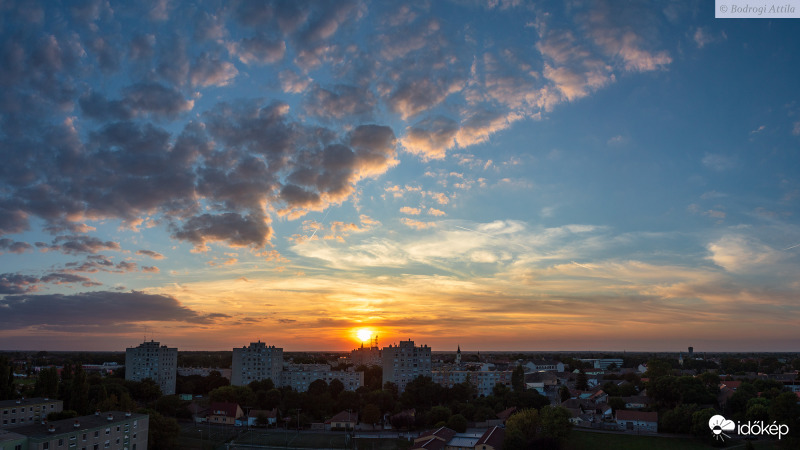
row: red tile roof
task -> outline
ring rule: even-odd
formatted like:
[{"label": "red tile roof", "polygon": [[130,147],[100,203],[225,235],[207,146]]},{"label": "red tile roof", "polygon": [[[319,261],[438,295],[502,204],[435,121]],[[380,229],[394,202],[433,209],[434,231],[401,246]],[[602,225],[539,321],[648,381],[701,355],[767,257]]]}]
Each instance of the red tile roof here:
[{"label": "red tile roof", "polygon": [[656,412],[629,411],[625,410],[618,410],[616,414],[616,419],[619,420],[640,421],[645,422],[658,422],[658,413]]},{"label": "red tile roof", "polygon": [[480,438],[476,444],[476,448],[479,445],[489,445],[496,449],[501,449],[504,438],[504,429],[496,426],[487,430]]},{"label": "red tile roof", "polygon": [[335,422],[345,422],[358,423],[358,413],[356,412],[341,411],[330,419],[324,423],[329,424]]},{"label": "red tile roof", "polygon": [[212,403],[210,406],[210,415],[220,415],[222,416],[236,418],[239,407],[237,403],[223,402],[218,403]]}]

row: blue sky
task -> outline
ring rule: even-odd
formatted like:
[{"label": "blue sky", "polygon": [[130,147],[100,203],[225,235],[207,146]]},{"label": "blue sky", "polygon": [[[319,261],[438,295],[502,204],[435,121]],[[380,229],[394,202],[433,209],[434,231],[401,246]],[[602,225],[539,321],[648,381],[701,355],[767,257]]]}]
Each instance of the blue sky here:
[{"label": "blue sky", "polygon": [[1,348],[122,350],[147,336],[183,349],[228,349],[257,339],[289,349],[350,349],[356,345],[355,330],[369,327],[385,345],[408,337],[442,351],[457,346],[478,350],[679,350],[683,349],[784,351],[798,348],[800,229],[798,225],[800,118],[797,22],[790,19],[717,20],[709,2],[283,2],[7,2],[0,6],[0,311]]}]

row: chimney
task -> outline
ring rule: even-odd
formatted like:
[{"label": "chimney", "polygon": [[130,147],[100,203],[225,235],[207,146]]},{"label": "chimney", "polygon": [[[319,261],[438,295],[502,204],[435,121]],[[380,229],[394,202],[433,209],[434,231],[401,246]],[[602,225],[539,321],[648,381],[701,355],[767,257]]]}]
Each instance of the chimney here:
[{"label": "chimney", "polygon": [[109,413],[107,417],[108,422],[109,421],[113,421],[114,419],[113,414],[111,413]]},{"label": "chimney", "polygon": [[73,426],[75,428],[80,428],[80,424],[79,420],[75,420]]},{"label": "chimney", "polygon": [[100,411],[99,409],[95,411],[95,416],[99,416],[100,415]]},{"label": "chimney", "polygon": [[48,428],[48,432],[53,433],[55,432],[55,428],[54,425],[50,424]]},{"label": "chimney", "polygon": [[131,417],[131,413],[132,412],[128,411],[125,413],[125,417]]}]

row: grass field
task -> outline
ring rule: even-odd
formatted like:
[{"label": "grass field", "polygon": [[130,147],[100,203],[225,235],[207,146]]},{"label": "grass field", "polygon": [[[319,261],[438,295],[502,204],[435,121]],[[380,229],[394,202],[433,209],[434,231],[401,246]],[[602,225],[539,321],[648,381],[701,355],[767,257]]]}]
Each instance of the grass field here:
[{"label": "grass field", "polygon": [[[250,444],[280,447],[287,446],[295,448],[327,448],[338,449],[353,448],[352,444],[346,441],[344,434],[328,433],[303,433],[299,435],[291,432],[287,434],[278,432],[251,431],[242,435],[235,440],[236,444]],[[357,444],[360,449],[379,450],[404,450],[410,448],[409,442],[404,439],[358,439]],[[235,448],[235,443],[231,448]]]},{"label": "grass field", "polygon": [[[616,434],[595,433],[591,432],[573,431],[564,446],[564,450],[609,450],[613,449],[648,450],[670,450],[674,449],[683,450],[708,450],[721,448],[730,449],[744,449],[746,444],[740,440],[729,441],[724,447],[717,447],[710,444],[706,441],[690,438],[674,438],[655,436],[643,436]],[[773,441],[753,441],[754,447],[759,450],[778,449],[784,449]]]}]

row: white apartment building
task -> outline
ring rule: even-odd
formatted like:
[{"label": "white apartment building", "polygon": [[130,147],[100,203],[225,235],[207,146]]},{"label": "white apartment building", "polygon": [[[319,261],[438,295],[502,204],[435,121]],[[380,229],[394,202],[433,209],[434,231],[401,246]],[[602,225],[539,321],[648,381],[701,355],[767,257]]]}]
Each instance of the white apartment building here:
[{"label": "white apartment building", "polygon": [[488,396],[492,395],[494,386],[499,383],[510,388],[512,385],[511,380],[513,371],[479,371],[457,370],[440,370],[431,372],[433,381],[442,386],[447,387],[451,387],[456,384],[463,383],[469,380],[472,385],[476,387],[478,395]]},{"label": "white apartment building", "polygon": [[144,342],[137,347],[126,349],[126,357],[125,370],[126,380],[139,381],[149,378],[155,381],[160,387],[163,395],[175,395],[177,368],[177,348],[169,348],[151,340],[150,342]]},{"label": "white apartment building", "polygon": [[267,379],[271,379],[276,386],[280,385],[283,366],[283,349],[272,346],[268,346],[260,341],[253,343],[246,347],[236,348],[233,349],[231,376],[231,385],[244,386],[254,381],[259,381]]},{"label": "white apartment building", "polygon": [[346,390],[353,391],[364,385],[364,372],[357,372],[352,369],[345,371],[332,371],[330,365],[324,364],[290,364],[285,366],[280,378],[280,386],[288,386],[299,392],[307,392],[308,386],[316,380],[322,380],[329,384],[334,380],[339,380],[344,386]]},{"label": "white apartment building", "polygon": [[383,383],[391,382],[398,386],[398,392],[403,392],[408,382],[419,376],[431,376],[431,348],[426,345],[417,348],[410,339],[406,341],[402,341],[397,345],[391,345],[382,349]]}]

